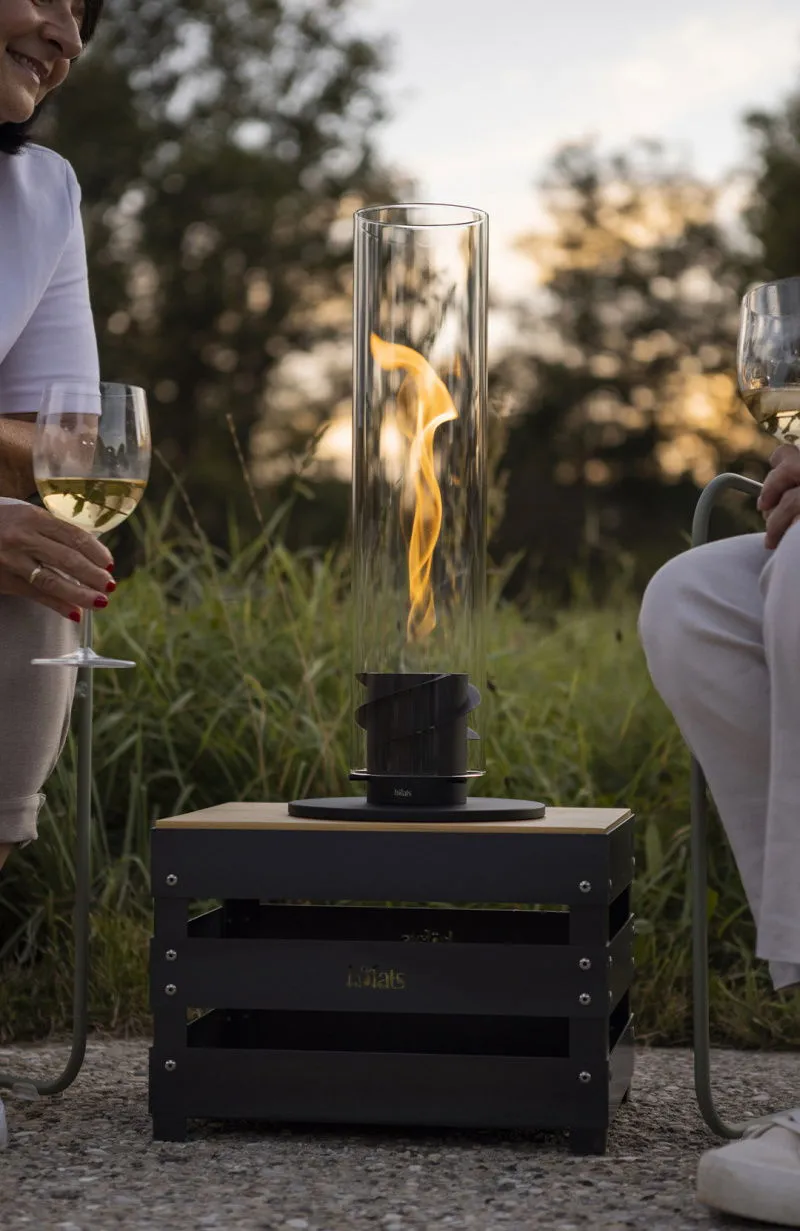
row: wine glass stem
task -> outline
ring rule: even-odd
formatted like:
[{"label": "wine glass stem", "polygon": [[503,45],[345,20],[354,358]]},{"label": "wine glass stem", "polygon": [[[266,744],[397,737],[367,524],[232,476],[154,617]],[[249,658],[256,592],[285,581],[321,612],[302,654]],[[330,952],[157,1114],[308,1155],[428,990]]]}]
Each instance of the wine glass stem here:
[{"label": "wine glass stem", "polygon": [[92,628],[93,614],[90,610],[85,610],[81,624],[81,649],[86,650],[91,650],[92,646]]}]

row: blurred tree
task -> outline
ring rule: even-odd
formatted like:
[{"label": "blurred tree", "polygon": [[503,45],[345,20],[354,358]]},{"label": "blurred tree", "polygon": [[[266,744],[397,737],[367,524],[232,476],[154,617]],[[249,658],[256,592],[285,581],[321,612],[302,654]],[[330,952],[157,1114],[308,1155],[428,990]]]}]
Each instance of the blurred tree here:
[{"label": "blurred tree", "polygon": [[752,113],[746,121],[754,139],[759,165],[753,200],[745,218],[751,233],[760,247],[763,268],[759,272],[766,278],[800,275],[800,94],[793,94],[775,114]]},{"label": "blurred tree", "polygon": [[[376,89],[382,52],[347,32],[348,0],[143,0],[109,7],[98,38],[59,103],[43,115],[40,136],[72,161],[83,187],[94,304],[105,375],[142,384],[151,392],[155,443],[185,482],[202,524],[216,537],[223,535],[229,504],[247,519],[249,504],[227,421],[229,414],[245,452],[268,407],[268,378],[283,357],[349,335],[352,211],[369,198],[391,198],[393,185],[376,160],[372,137],[383,113]],[[280,451],[305,441],[318,424],[313,415],[299,413],[292,422],[271,423],[273,449]],[[170,483],[162,467],[155,466],[151,494],[157,497]]]},{"label": "blurred tree", "polygon": [[539,315],[524,314],[519,326],[534,343],[525,353],[510,354],[493,375],[496,389],[506,388],[515,406],[506,458],[509,474],[505,517],[495,541],[497,555],[525,554],[515,585],[532,582],[563,589],[578,567],[598,579],[618,569],[620,552],[634,554],[640,580],[646,579],[659,561],[680,548],[698,489],[724,463],[754,455],[763,447],[735,392],[733,374],[739,293],[748,268],[717,220],[718,192],[671,165],[660,145],[642,142],[623,155],[603,156],[590,144],[571,145],[557,155],[542,187],[549,226],[519,242],[521,251],[536,264],[540,286]]}]

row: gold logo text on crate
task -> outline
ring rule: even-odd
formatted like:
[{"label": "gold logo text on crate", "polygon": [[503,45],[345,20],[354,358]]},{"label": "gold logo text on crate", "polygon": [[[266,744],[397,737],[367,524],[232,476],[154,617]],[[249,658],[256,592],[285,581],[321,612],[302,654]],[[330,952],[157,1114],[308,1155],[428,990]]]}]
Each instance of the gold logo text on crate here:
[{"label": "gold logo text on crate", "polygon": [[346,987],[350,989],[385,991],[406,991],[406,973],[393,969],[383,970],[376,966],[363,966],[357,967],[349,966],[347,972]]}]

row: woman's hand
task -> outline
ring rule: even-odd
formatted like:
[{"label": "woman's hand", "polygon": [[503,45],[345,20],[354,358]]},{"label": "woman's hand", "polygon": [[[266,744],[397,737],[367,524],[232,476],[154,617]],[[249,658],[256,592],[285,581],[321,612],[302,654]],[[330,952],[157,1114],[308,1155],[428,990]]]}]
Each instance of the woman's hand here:
[{"label": "woman's hand", "polygon": [[117,587],[109,575],[114,560],[107,548],[92,535],[31,505],[23,504],[0,504],[0,593],[34,600],[76,622],[80,621],[80,608],[105,607],[108,601],[107,596]]},{"label": "woman's hand", "polygon": [[757,506],[766,520],[766,531],[765,546],[770,549],[776,548],[790,526],[800,518],[800,449],[793,445],[782,445],[770,458],[771,470],[764,482]]}]

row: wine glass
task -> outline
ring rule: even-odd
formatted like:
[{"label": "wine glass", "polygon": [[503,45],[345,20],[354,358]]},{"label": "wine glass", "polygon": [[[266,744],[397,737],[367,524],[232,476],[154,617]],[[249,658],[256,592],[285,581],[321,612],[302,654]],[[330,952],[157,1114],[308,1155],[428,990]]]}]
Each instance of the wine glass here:
[{"label": "wine glass", "polygon": [[784,444],[800,445],[800,276],[756,285],[745,295],[742,303],[737,356],[737,371],[739,391],[749,411],[764,430]]},{"label": "wine glass", "polygon": [[[151,444],[146,395],[142,389],[125,384],[103,383],[98,385],[54,384],[47,389],[37,419],[33,456],[34,479],[45,508],[55,516],[98,536],[116,528],[134,512],[144,493],[150,472]],[[107,658],[96,654],[91,646],[91,612],[84,611],[82,623],[82,644],[76,652],[55,658],[33,660],[33,664],[91,668],[136,666],[133,661]]]}]

